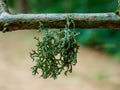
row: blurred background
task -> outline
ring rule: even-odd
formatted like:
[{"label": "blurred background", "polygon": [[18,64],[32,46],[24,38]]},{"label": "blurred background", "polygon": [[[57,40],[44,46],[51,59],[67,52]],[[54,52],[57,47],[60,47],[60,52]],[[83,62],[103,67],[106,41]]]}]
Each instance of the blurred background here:
[{"label": "blurred background", "polygon": [[[49,79],[45,80],[36,75],[36,77],[32,75],[31,66],[32,68],[33,64],[32,60],[29,56],[29,52],[31,52],[31,50],[35,48],[36,42],[33,38],[36,36],[41,37],[44,35],[34,30],[17,31],[5,33],[0,32],[0,90],[41,90],[39,89],[46,90],[120,90],[120,70],[119,72],[120,64],[120,31],[118,30],[104,29],[79,29],[77,30],[81,33],[80,34],[77,38],[77,39],[80,44],[80,48],[78,54],[78,61],[77,65],[73,68],[73,73],[68,75],[69,76],[60,75],[57,80]],[[13,13],[97,13],[114,12],[117,6],[117,0],[8,0],[9,6],[10,11]]]}]

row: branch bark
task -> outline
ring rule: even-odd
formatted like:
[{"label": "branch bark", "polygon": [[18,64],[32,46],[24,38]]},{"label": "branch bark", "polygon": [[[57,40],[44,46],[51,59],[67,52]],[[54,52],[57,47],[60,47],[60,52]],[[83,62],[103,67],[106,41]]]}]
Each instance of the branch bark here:
[{"label": "branch bark", "polygon": [[[66,19],[67,17],[72,15],[74,17],[75,27],[78,28],[105,28],[120,29],[120,17],[116,15],[113,13],[98,13],[92,14],[94,13],[90,14],[91,13],[87,14],[83,14],[75,13],[73,14],[19,14],[15,15],[9,14],[1,14],[0,19],[0,31],[3,30],[5,24],[6,24],[7,22],[9,31],[19,30],[28,29],[38,29],[39,27],[39,22],[42,22],[45,27],[50,28],[64,28],[66,23]],[[72,25],[71,28],[73,27]]]},{"label": "branch bark", "polygon": [[[12,15],[14,14],[9,14],[8,11],[7,4],[4,2],[7,0],[0,0],[0,13],[1,11],[0,18],[0,31],[4,30],[2,29],[7,29],[7,31],[12,31],[19,30],[30,29],[28,30],[33,29],[31,30],[36,29],[40,28],[39,27],[39,22],[40,22],[45,26],[43,27],[50,28],[64,28],[66,23],[66,18],[70,16],[73,16],[74,21],[76,29],[77,28],[107,28],[116,29],[120,29],[120,17],[117,15],[113,13],[92,13],[84,14],[76,13],[60,14],[61,13],[57,14],[53,13],[55,14],[18,14]],[[2,14],[6,12],[8,14]],[[71,24],[71,28],[73,27]],[[3,2],[4,4],[4,5],[2,4]]]}]

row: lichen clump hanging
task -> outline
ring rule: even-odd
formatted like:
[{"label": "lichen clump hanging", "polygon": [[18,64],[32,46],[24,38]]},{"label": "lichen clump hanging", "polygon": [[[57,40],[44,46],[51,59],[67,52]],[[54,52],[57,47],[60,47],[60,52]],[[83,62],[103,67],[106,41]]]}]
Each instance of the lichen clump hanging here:
[{"label": "lichen clump hanging", "polygon": [[63,70],[65,75],[67,75],[68,72],[72,73],[72,66],[76,64],[77,62],[77,54],[79,47],[78,43],[77,42],[76,37],[78,34],[79,33],[74,30],[72,32],[69,28],[70,24],[73,23],[74,25],[73,19],[69,18],[67,18],[67,23],[64,29],[62,29],[54,31],[50,30],[46,30],[42,41],[40,41],[40,39],[36,37],[35,38],[37,41],[37,49],[32,51],[30,54],[31,58],[37,63],[32,67],[32,71],[33,75],[39,74],[39,71],[37,70],[41,69],[42,72],[41,77],[45,78],[52,78],[56,79],[58,75],[60,75]]}]

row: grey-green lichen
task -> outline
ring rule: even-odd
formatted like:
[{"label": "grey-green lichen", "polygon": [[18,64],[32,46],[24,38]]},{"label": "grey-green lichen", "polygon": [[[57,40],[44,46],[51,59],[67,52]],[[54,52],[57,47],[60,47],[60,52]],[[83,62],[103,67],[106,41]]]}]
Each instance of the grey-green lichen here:
[{"label": "grey-green lichen", "polygon": [[[74,20],[70,17],[68,17],[67,20],[66,25],[64,29],[61,29],[57,31],[52,31],[47,29],[45,30],[45,34],[42,41],[40,41],[40,39],[36,37],[35,38],[37,41],[37,49],[32,51],[30,54],[31,57],[35,63],[36,64],[32,67],[32,71],[33,75],[39,74],[40,73],[39,71],[40,69],[42,74],[40,76],[44,78],[45,79],[49,78],[53,78],[56,79],[58,75],[60,75],[63,70],[65,75],[67,75],[68,72],[72,73],[72,66],[76,64],[77,62],[77,54],[79,47],[78,42],[77,44],[76,36],[79,34],[73,30],[72,32],[69,28],[69,26],[72,24],[75,29],[75,27]],[[43,30],[43,26],[41,22],[40,23],[40,27],[39,31]]]}]

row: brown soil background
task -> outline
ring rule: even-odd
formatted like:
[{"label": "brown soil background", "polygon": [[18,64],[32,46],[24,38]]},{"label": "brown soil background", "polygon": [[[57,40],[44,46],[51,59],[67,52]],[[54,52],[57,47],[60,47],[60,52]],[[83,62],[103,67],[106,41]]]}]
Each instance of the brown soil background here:
[{"label": "brown soil background", "polygon": [[120,64],[119,62],[115,62],[114,58],[103,53],[92,49],[81,46],[79,50],[78,57],[78,62],[76,66],[74,67],[73,68],[73,73],[69,74],[68,76],[60,75],[57,80],[49,79],[43,79],[38,77],[40,76],[36,76],[36,77],[32,75],[30,67],[34,66],[33,65],[31,58],[29,56],[29,52],[34,48],[36,43],[34,39],[33,41],[33,37],[36,36],[36,35],[41,37],[43,35],[38,35],[37,32],[33,31],[15,31],[17,32],[4,33],[6,34],[0,33],[0,90],[120,90]]}]

